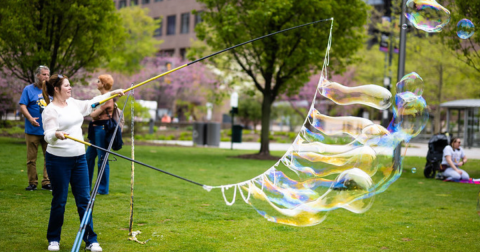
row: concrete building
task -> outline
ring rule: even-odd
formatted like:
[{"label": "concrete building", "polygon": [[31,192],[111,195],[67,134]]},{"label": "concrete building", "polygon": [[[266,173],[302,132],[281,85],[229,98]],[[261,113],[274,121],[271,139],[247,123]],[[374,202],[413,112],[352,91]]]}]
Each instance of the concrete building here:
[{"label": "concrete building", "polygon": [[184,58],[186,51],[190,46],[191,40],[196,38],[194,30],[195,26],[201,21],[200,15],[196,15],[192,14],[192,10],[202,11],[202,5],[194,0],[114,0],[116,8],[118,9],[129,6],[137,5],[150,10],[149,15],[155,19],[161,18],[162,21],[155,33],[155,37],[164,41],[160,46],[159,52],[161,55],[179,57]]}]

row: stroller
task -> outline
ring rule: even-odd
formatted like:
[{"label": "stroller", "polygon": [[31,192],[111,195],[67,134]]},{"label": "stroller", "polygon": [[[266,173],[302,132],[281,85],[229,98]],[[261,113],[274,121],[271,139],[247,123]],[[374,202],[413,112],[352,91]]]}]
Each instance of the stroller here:
[{"label": "stroller", "polygon": [[443,155],[443,150],[449,143],[450,137],[449,139],[448,133],[444,134],[437,134],[432,136],[429,141],[428,145],[427,162],[424,169],[424,176],[427,178],[434,178],[436,173],[436,172],[440,170],[441,163]]}]

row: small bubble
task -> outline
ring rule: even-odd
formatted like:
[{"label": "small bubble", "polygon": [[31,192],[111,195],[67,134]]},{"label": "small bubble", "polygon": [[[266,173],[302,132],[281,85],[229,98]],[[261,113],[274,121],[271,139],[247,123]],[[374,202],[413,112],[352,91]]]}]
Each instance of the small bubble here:
[{"label": "small bubble", "polygon": [[461,19],[457,24],[457,34],[459,38],[463,39],[467,39],[471,37],[474,33],[475,27],[471,20],[465,19]]},{"label": "small bubble", "polygon": [[408,25],[407,24],[403,24],[402,27],[402,29],[407,29],[408,27]]},{"label": "small bubble", "polygon": [[413,173],[416,173],[416,168],[415,167],[411,169],[412,174]]}]

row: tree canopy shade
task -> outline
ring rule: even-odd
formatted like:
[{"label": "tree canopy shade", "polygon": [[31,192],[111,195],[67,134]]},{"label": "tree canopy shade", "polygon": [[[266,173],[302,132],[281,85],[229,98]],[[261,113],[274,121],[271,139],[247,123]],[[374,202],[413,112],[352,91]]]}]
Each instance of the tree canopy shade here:
[{"label": "tree canopy shade", "polygon": [[[341,71],[350,60],[349,56],[361,46],[363,30],[362,26],[366,20],[366,4],[361,0],[266,0],[262,1],[252,0],[197,0],[205,5],[205,10],[202,14],[203,22],[196,27],[197,37],[216,50],[223,49],[269,33],[322,19],[335,18],[333,25],[333,39],[330,64],[337,72]],[[262,109],[262,125],[260,154],[269,155],[269,130],[271,107],[278,95],[284,93],[296,93],[302,85],[307,82],[310,75],[322,67],[325,51],[327,45],[331,22],[328,21],[278,34],[232,50],[230,56],[251,79],[255,86],[263,94]]]},{"label": "tree canopy shade", "polygon": [[0,69],[6,68],[15,76],[30,83],[34,81],[34,69],[40,65],[45,65],[49,67],[52,73],[61,73],[71,77],[82,68],[88,71],[98,66],[111,55],[113,44],[124,43],[126,37],[122,27],[118,25],[121,21],[115,10],[113,1],[97,0],[73,0],[69,1],[55,0],[4,0],[0,6]]},{"label": "tree canopy shade", "polygon": [[149,16],[148,15],[149,9],[135,6],[119,9],[118,13],[122,21],[123,28],[127,32],[126,43],[114,43],[112,46],[112,56],[107,63],[107,69],[117,72],[122,72],[128,74],[132,74],[139,71],[142,67],[141,63],[144,58],[152,56],[158,51],[159,45],[163,42],[154,38],[154,33],[161,21],[160,19],[156,20]]}]

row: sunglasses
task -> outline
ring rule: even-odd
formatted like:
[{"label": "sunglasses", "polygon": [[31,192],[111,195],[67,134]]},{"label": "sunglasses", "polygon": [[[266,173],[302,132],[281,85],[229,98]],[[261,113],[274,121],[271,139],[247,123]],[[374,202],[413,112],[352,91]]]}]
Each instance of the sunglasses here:
[{"label": "sunglasses", "polygon": [[58,76],[58,77],[54,85],[55,87],[57,85],[59,81],[63,79],[65,77],[61,74],[56,75]]}]

